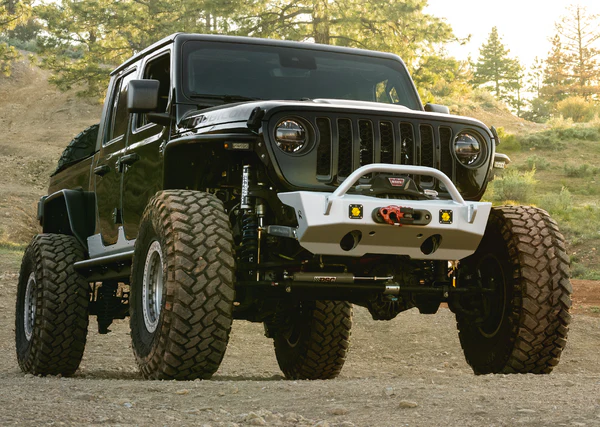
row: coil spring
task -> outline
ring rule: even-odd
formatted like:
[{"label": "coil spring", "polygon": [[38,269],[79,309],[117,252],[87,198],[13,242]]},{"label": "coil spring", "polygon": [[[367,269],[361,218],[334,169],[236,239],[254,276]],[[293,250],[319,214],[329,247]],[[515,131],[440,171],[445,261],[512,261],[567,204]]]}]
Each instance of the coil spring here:
[{"label": "coil spring", "polygon": [[243,261],[251,264],[256,263],[258,254],[258,218],[256,214],[250,213],[245,213],[242,219],[242,231],[241,254],[241,258]]}]

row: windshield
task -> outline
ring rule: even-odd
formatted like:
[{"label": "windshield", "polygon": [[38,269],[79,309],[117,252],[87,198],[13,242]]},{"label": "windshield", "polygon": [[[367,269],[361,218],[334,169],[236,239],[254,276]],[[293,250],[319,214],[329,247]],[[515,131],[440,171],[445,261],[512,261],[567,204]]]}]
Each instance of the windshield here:
[{"label": "windshield", "polygon": [[184,92],[187,97],[193,99],[221,99],[227,102],[238,102],[243,99],[292,100],[327,98],[366,101],[403,105],[414,110],[420,109],[420,104],[407,72],[400,62],[391,59],[360,55],[312,50],[308,44],[306,49],[235,43],[188,41],[183,46],[184,61],[183,66]]}]

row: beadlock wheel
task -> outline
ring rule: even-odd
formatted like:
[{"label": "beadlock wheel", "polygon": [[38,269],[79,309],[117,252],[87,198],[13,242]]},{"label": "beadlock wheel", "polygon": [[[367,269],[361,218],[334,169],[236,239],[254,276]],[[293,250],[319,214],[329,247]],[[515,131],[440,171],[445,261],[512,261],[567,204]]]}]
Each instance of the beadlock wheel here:
[{"label": "beadlock wheel", "polygon": [[24,310],[24,329],[25,335],[28,341],[32,338],[35,319],[36,303],[36,289],[35,272],[31,272],[27,284],[25,293]]},{"label": "beadlock wheel", "polygon": [[164,277],[163,272],[163,260],[161,247],[159,241],[154,241],[150,246],[147,254],[144,269],[142,295],[143,305],[142,305],[144,321],[147,330],[151,333],[155,332],[157,328],[160,316],[162,301]]},{"label": "beadlock wheel", "polygon": [[478,278],[482,289],[489,292],[483,295],[482,305],[486,314],[485,320],[478,326],[480,334],[487,338],[492,338],[498,333],[504,320],[507,303],[506,299],[505,290],[507,284],[500,260],[494,255],[491,254],[484,257],[479,264],[478,269]]}]

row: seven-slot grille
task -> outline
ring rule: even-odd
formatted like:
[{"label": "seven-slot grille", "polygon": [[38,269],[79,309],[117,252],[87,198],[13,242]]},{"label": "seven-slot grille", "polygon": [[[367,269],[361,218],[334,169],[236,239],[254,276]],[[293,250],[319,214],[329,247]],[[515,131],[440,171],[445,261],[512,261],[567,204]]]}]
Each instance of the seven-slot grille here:
[{"label": "seven-slot grille", "polygon": [[[362,166],[373,163],[384,163],[429,166],[440,170],[453,179],[455,164],[452,155],[452,143],[453,133],[450,127],[403,121],[339,118],[331,118],[317,117],[316,122],[319,138],[316,169],[319,180],[333,183],[342,181],[354,170]],[[416,177],[422,186],[430,188],[436,185],[431,177]]]}]

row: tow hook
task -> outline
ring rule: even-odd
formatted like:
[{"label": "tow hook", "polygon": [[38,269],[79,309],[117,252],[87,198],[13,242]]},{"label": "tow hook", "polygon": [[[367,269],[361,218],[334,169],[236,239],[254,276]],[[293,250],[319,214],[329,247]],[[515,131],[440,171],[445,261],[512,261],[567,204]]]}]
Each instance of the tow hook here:
[{"label": "tow hook", "polygon": [[391,205],[389,206],[380,208],[378,211],[377,216],[381,218],[385,223],[392,225],[401,226],[404,224],[414,224],[414,212],[413,208]]},{"label": "tow hook", "polygon": [[383,224],[387,224],[397,226],[407,225],[424,226],[429,224],[433,218],[429,211],[422,209],[416,209],[409,207],[404,207],[391,205],[386,207],[376,208],[372,211],[372,218],[376,223]]}]

